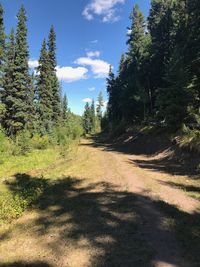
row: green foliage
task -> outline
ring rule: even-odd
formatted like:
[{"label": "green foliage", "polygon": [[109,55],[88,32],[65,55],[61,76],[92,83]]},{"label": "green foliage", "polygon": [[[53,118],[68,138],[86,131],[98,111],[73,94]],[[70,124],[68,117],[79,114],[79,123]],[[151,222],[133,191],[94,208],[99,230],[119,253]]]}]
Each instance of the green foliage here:
[{"label": "green foliage", "polygon": [[52,119],[55,124],[59,119],[61,114],[61,102],[60,95],[59,84],[58,79],[56,75],[56,68],[57,64],[56,57],[56,36],[53,25],[50,30],[48,41],[48,53],[50,68],[49,78],[51,83],[52,97],[51,101],[52,103]]},{"label": "green foliage", "polygon": [[198,130],[191,130],[190,128],[183,124],[183,125],[179,134],[179,138],[177,140],[178,145],[181,147],[186,149],[190,151],[194,151],[198,153],[200,153],[200,131]]},{"label": "green foliage", "polygon": [[49,136],[47,135],[42,136],[38,134],[35,134],[31,139],[31,145],[33,149],[37,149],[41,150],[43,149],[47,149],[50,143]]},{"label": "green foliage", "polygon": [[85,106],[85,108],[83,116],[83,126],[84,132],[85,134],[89,134],[92,133],[93,129],[94,117],[94,113],[93,115],[94,110],[91,110],[91,107],[88,102],[87,102]]},{"label": "green foliage", "polygon": [[67,120],[68,106],[68,102],[66,94],[65,93],[62,101],[62,118],[64,122]]},{"label": "green foliage", "polygon": [[7,153],[9,146],[9,140],[5,133],[4,134],[4,130],[0,128],[0,154],[2,157],[2,154]]},{"label": "green foliage", "polygon": [[[25,209],[26,209],[36,202],[40,195],[44,192],[46,183],[44,179],[38,179],[34,181],[34,180],[29,181],[25,179],[23,179],[23,175],[17,175],[18,181],[14,181],[10,183],[8,183],[8,187],[12,189],[8,191],[8,192],[1,195],[0,200],[0,224],[5,222],[9,222],[21,216]],[[13,185],[16,184],[16,190],[12,190]]]},{"label": "green foliage", "polygon": [[137,4],[134,6],[130,17],[131,23],[129,30],[127,43],[128,45],[127,53],[122,55],[119,66],[118,72],[115,76],[110,67],[109,75],[107,81],[107,90],[109,98],[107,112],[107,118],[104,119],[104,128],[115,130],[115,125],[126,124],[128,125],[133,124],[143,125],[153,121],[157,125],[165,125],[171,132],[181,128],[183,124],[199,123],[200,89],[200,59],[199,40],[200,32],[199,28],[200,18],[200,2],[196,0],[187,1],[183,0],[179,1],[173,0],[152,0],[148,19],[145,21],[144,17]]},{"label": "green foliage", "polygon": [[39,61],[39,65],[37,69],[38,73],[37,78],[37,90],[39,97],[39,112],[40,122],[41,134],[45,134],[50,132],[52,128],[52,115],[53,117],[52,102],[53,95],[52,92],[51,81],[50,77],[51,73],[51,69],[48,52],[46,46],[46,42],[44,39],[42,46]]},{"label": "green foliage", "polygon": [[15,140],[15,145],[18,149],[18,153],[16,154],[24,155],[31,150],[31,136],[29,131],[24,130],[20,132],[19,132],[16,137]]},{"label": "green foliage", "polygon": [[14,62],[13,89],[12,87],[14,99],[13,104],[16,109],[12,109],[12,118],[13,122],[12,126],[13,128],[11,134],[15,134],[19,131],[25,129],[28,120],[29,106],[28,99],[30,84],[30,79],[28,63],[29,54],[27,40],[27,30],[26,23],[27,19],[25,10],[23,6],[22,6],[17,16],[18,20],[15,42],[15,47],[14,51],[15,53]]}]

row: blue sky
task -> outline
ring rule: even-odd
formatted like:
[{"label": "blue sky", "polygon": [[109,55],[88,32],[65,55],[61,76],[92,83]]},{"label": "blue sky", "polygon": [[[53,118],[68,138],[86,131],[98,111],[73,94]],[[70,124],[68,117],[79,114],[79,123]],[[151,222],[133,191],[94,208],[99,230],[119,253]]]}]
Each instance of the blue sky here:
[{"label": "blue sky", "polygon": [[112,65],[115,73],[122,52],[126,52],[126,36],[127,28],[130,24],[129,16],[134,4],[138,3],[145,16],[148,15],[150,0],[140,0],[136,1],[130,0],[22,0],[1,0],[5,13],[5,22],[6,32],[9,33],[11,27],[16,27],[17,20],[16,15],[21,5],[25,6],[28,18],[28,39],[30,54],[30,66],[36,66],[42,40],[47,37],[51,25],[54,25],[57,37],[57,55],[58,67],[57,71],[58,77],[62,84],[63,92],[66,92],[71,110],[77,114],[82,114],[83,110],[85,104],[83,100],[96,99],[101,90],[105,100],[107,99],[106,86],[106,80],[105,80],[109,65]]}]

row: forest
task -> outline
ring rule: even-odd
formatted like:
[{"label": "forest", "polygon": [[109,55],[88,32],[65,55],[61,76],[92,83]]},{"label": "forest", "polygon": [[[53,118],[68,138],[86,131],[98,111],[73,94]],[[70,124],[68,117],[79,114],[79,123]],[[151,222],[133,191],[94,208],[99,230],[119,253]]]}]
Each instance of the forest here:
[{"label": "forest", "polygon": [[[200,76],[200,0],[151,0],[148,16],[143,14],[142,9],[134,0],[126,31],[126,49],[119,59],[117,69],[111,65],[104,86],[96,98],[85,98],[85,105],[82,116],[78,115],[71,111],[67,95],[57,75],[57,34],[53,24],[42,41],[37,67],[33,68],[29,67],[30,51],[28,40],[28,19],[25,6],[21,6],[16,17],[16,26],[6,33],[4,7],[0,3],[0,267],[145,267],[200,267],[200,261]],[[110,8],[103,18],[104,23],[116,13],[115,4],[127,4],[126,0],[90,0],[81,14],[87,17],[88,23],[93,23],[94,17],[104,11],[104,5]],[[58,0],[66,9],[71,1]],[[104,62],[98,58],[88,58],[93,62]]]},{"label": "forest", "polygon": [[169,131],[175,132],[181,130],[192,136],[193,135],[199,136],[200,100],[200,52],[199,48],[200,38],[200,3],[198,0],[184,1],[159,1],[152,1],[149,16],[145,19],[137,4],[134,6],[130,16],[131,24],[128,28],[127,43],[128,48],[126,53],[122,55],[120,60],[117,74],[114,74],[111,68],[107,82],[107,90],[109,99],[106,117],[111,130],[120,127],[124,128],[128,125],[132,125],[151,124],[165,127]]},{"label": "forest", "polygon": [[49,146],[62,145],[67,145],[72,140],[79,138],[82,133],[81,118],[70,111],[66,94],[62,95],[62,90],[56,75],[56,36],[53,25],[50,29],[47,42],[44,38],[40,52],[39,65],[35,72],[31,72],[28,65],[29,53],[27,38],[27,29],[26,22],[27,20],[25,8],[22,6],[17,15],[18,22],[16,32],[12,28],[8,37],[4,32],[3,7],[0,5],[0,55],[1,89],[0,94],[1,98],[0,109],[0,122],[1,126],[0,135],[1,153],[6,154],[17,155],[24,154],[32,149],[43,149]]}]

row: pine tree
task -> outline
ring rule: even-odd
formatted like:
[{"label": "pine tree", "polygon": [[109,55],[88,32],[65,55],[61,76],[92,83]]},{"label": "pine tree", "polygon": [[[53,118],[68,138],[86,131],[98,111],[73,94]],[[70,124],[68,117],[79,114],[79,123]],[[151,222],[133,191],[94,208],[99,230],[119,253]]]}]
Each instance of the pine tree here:
[{"label": "pine tree", "polygon": [[93,99],[91,105],[90,109],[90,113],[91,127],[91,132],[94,133],[95,133],[96,129],[96,121],[95,108],[95,104]]},{"label": "pine tree", "polygon": [[100,123],[101,123],[102,117],[102,109],[104,105],[103,95],[101,91],[98,96],[97,103],[98,101],[96,110],[97,112],[97,116]]},{"label": "pine tree", "polygon": [[49,56],[46,45],[46,41],[44,39],[42,46],[40,54],[39,63],[39,65],[37,69],[38,74],[37,77],[37,88],[39,99],[39,114],[41,126],[41,132],[43,133],[50,132],[52,128],[52,112],[53,114],[52,107],[52,90],[50,77],[51,73],[51,68],[49,58]]},{"label": "pine tree", "polygon": [[38,104],[38,94],[36,88],[36,78],[34,73],[33,71],[30,77],[31,78],[30,83],[30,87],[29,91],[28,100],[29,110],[27,127],[31,133],[35,133],[39,130],[39,126],[38,121],[39,121]]},{"label": "pine tree", "polygon": [[92,132],[91,114],[91,108],[88,102],[85,105],[85,107],[83,117],[83,127],[85,134],[88,134]]},{"label": "pine tree", "polygon": [[176,1],[172,0],[152,0],[151,5],[150,13],[148,19],[148,28],[151,35],[152,44],[151,45],[151,52],[150,67],[149,69],[151,77],[151,81],[150,88],[151,86],[152,104],[155,112],[157,96],[159,95],[159,89],[166,86],[164,77],[166,71],[166,67],[169,62],[174,48],[174,44],[175,36],[176,35],[174,21],[173,12]]},{"label": "pine tree", "polygon": [[3,63],[5,59],[4,57],[5,55],[5,40],[4,23],[3,15],[4,13],[3,8],[1,4],[0,5],[0,93],[2,89],[2,85],[3,81],[2,82],[3,74]]},{"label": "pine tree", "polygon": [[108,112],[108,116],[111,121],[113,121],[115,113],[114,112],[114,107],[115,105],[113,95],[114,95],[115,85],[115,76],[113,72],[112,71],[112,67],[110,66],[108,77],[106,81],[107,81],[107,86],[108,100],[109,98],[108,103],[108,108],[107,106]]},{"label": "pine tree", "polygon": [[22,6],[17,16],[18,20],[16,35],[15,50],[15,59],[14,86],[16,94],[15,101],[13,107],[13,112],[15,113],[14,120],[15,120],[14,127],[14,135],[18,131],[24,129],[26,126],[28,119],[29,107],[28,102],[28,98],[30,86],[30,79],[28,63],[29,54],[27,40],[26,13],[24,7]]},{"label": "pine tree", "polygon": [[66,119],[67,120],[68,106],[68,100],[66,95],[65,93],[63,98],[62,105],[62,117],[65,123]]},{"label": "pine tree", "polygon": [[143,87],[142,85],[144,77],[143,76],[141,80],[140,74],[142,70],[143,64],[142,66],[143,61],[146,51],[146,38],[147,38],[145,33],[146,27],[144,16],[140,10],[138,5],[136,4],[133,8],[130,18],[131,22],[130,34],[127,42],[128,46],[127,61],[126,82],[126,86],[122,98],[126,107],[124,114],[125,119],[130,122],[134,120],[141,120],[142,114],[141,110],[143,106]]},{"label": "pine tree", "polygon": [[16,127],[15,108],[15,104],[18,100],[18,94],[14,86],[15,72],[15,43],[14,30],[12,29],[10,34],[9,36],[9,40],[6,46],[4,70],[3,83],[3,88],[1,96],[1,100],[5,107],[5,110],[4,115],[2,119],[2,124],[6,131],[9,136],[13,136],[16,132]]},{"label": "pine tree", "polygon": [[129,37],[127,42],[128,46],[128,58],[129,64],[139,65],[141,61],[141,59],[145,51],[145,47],[144,45],[146,36],[145,35],[146,25],[145,21],[144,16],[140,10],[138,5],[136,4],[133,8],[133,10],[130,16],[131,21],[131,25]]},{"label": "pine tree", "polygon": [[48,48],[49,58],[51,69],[50,77],[49,77],[51,81],[52,94],[52,98],[53,118],[52,118],[55,123],[58,122],[59,118],[61,114],[61,101],[60,97],[59,84],[58,79],[56,75],[56,68],[57,64],[56,57],[56,35],[53,26],[52,26],[50,30],[48,42]]}]

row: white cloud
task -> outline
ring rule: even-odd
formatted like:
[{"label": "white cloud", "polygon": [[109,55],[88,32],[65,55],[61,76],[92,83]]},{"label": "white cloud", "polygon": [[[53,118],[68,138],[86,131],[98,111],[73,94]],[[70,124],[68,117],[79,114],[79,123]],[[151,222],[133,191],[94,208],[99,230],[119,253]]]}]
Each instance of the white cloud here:
[{"label": "white cloud", "polygon": [[97,44],[98,42],[98,40],[93,40],[92,39],[91,44]]},{"label": "white cloud", "polygon": [[88,71],[88,69],[84,67],[79,67],[75,68],[71,67],[61,67],[57,66],[56,68],[57,72],[57,76],[60,81],[64,81],[68,83],[74,82],[82,79],[86,79],[86,75]]},{"label": "white cloud", "polygon": [[131,35],[132,31],[131,29],[127,29],[127,34],[128,36]]},{"label": "white cloud", "polygon": [[[82,79],[86,79],[87,77],[86,75],[88,71],[88,69],[84,67],[76,67],[74,68],[69,66],[65,66],[63,67],[57,66],[56,69],[56,73],[59,80],[59,81],[63,81],[67,83],[69,83],[77,81]],[[34,68],[38,67],[38,60],[32,59],[34,60],[29,60],[28,64],[30,69],[34,69]]]},{"label": "white cloud", "polygon": [[38,60],[32,59],[28,61],[28,64],[30,69],[34,69],[34,68],[38,67]]},{"label": "white cloud", "polygon": [[84,9],[82,15],[88,20],[93,20],[95,15],[100,16],[101,16],[103,22],[114,22],[118,20],[119,20],[119,16],[116,15],[116,6],[119,4],[124,4],[125,2],[125,0],[90,0],[90,2]]},{"label": "white cloud", "polygon": [[86,103],[88,102],[88,103],[92,102],[92,99],[90,98],[85,98],[81,100]]},{"label": "white cloud", "polygon": [[94,59],[87,57],[80,57],[73,63],[75,63],[82,66],[88,66],[90,67],[92,72],[93,72],[95,78],[103,78],[107,77],[108,73],[109,73],[109,69],[110,65],[108,62],[98,59]]},{"label": "white cloud", "polygon": [[100,55],[100,51],[88,51],[87,54],[87,56],[91,58],[94,57],[99,57]]},{"label": "white cloud", "polygon": [[92,92],[93,90],[94,92],[96,88],[94,87],[89,88],[87,89]]}]

